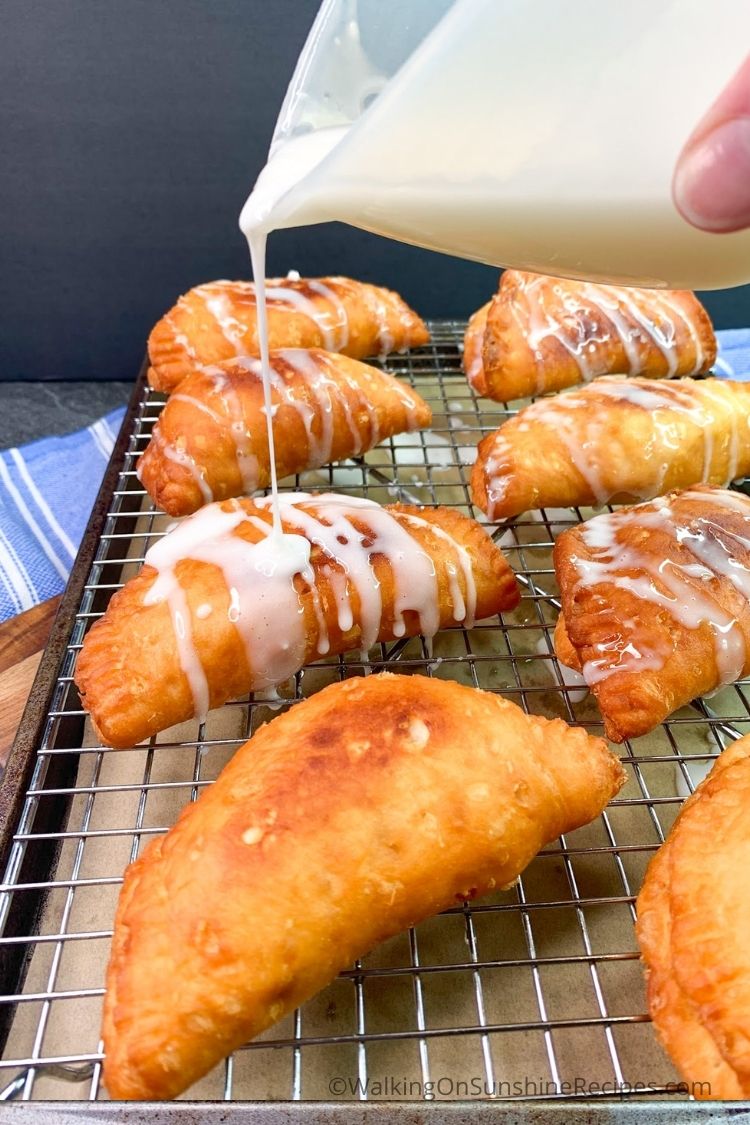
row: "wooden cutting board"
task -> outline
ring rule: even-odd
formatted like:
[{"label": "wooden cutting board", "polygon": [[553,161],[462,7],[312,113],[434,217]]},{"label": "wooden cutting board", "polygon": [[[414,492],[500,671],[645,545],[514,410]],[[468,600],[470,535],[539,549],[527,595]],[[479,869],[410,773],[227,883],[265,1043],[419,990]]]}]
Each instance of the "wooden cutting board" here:
[{"label": "wooden cutting board", "polygon": [[60,601],[59,595],[14,617],[0,625],[0,765],[4,765],[13,742],[18,725]]}]

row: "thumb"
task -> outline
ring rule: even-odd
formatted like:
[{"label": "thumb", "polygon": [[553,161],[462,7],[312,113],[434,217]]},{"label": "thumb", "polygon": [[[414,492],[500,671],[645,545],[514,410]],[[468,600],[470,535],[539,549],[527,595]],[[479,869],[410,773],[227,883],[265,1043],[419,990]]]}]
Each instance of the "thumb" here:
[{"label": "thumb", "polygon": [[705,231],[728,232],[750,227],[750,55],[740,69],[700,123],[687,142],[678,159],[673,182],[673,196],[676,207],[688,222]]}]

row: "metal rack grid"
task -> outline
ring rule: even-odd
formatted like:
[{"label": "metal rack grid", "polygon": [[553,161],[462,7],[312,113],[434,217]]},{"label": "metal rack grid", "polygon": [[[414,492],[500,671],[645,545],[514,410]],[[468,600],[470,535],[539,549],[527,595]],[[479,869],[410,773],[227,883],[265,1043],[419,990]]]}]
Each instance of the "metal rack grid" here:
[{"label": "metal rack grid", "polygon": [[[620,747],[629,781],[599,820],[544,849],[513,888],[455,908],[376,950],[298,1012],[230,1058],[188,1095],[194,1098],[369,1100],[602,1097],[630,1089],[640,1095],[668,1095],[677,1076],[655,1043],[648,1019],[633,928],[634,902],[646,865],[668,831],[684,793],[729,740],[750,729],[747,684],[738,684],[680,711],[651,735]],[[125,864],[215,777],[228,757],[271,712],[268,700],[248,697],[212,713],[203,726],[188,723],[136,750],[114,751],[95,743],[71,679],[82,636],[168,524],[143,492],[133,470],[164,400],[141,384],[124,461],[57,676],[0,892],[0,968],[12,967],[0,1005],[7,1034],[2,1061],[1,1099],[105,1098],[101,1082],[99,1017],[114,904]],[[513,613],[438,635],[431,646],[418,637],[315,663],[281,690],[286,704],[335,680],[386,668],[454,679],[506,695],[534,714],[558,715],[600,734],[599,713],[555,659],[551,635],[558,609],[550,549],[555,533],[589,515],[589,511],[540,512],[489,530],[506,551],[522,586],[522,605]],[[393,439],[361,458],[296,478],[287,488],[364,494],[384,503],[401,498],[428,505],[451,504],[473,515],[467,481],[477,441],[511,412],[472,395],[459,366],[463,323],[433,323],[431,346],[384,363],[427,398],[435,412],[432,430]],[[53,806],[62,812],[57,823],[46,815]]]}]

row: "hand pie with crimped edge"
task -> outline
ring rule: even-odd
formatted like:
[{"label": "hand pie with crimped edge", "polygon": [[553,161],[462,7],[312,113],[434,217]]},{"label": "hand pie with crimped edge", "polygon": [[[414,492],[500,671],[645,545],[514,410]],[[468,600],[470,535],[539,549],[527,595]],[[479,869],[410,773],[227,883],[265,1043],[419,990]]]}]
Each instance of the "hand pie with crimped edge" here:
[{"label": "hand pie with crimped edge", "polygon": [[234,500],[208,505],[182,522],[148,550],[142,572],[114,595],[104,616],[88,632],[76,662],[75,681],[103,742],[118,747],[131,746],[174,724],[206,713],[230,699],[282,683],[309,662],[355,649],[368,650],[377,642],[417,635],[433,636],[439,629],[462,625],[514,608],[520,599],[516,580],[501,551],[478,523],[452,509],[380,505],[368,500],[332,494],[314,495],[294,493],[280,495],[283,551],[273,533],[271,498]]},{"label": "hand pie with crimped edge", "polygon": [[[156,504],[174,517],[190,514],[206,503],[255,492],[270,485],[270,460],[260,360],[242,357],[190,372],[167,401],[137,468],[138,476]],[[431,423],[431,410],[419,395],[386,372],[342,355],[315,349],[283,349],[270,353],[271,387],[276,468],[279,479],[362,453],[395,434],[425,427]]]},{"label": "hand pie with crimped edge", "polygon": [[[268,279],[266,289],[269,348],[321,348],[360,359],[421,346],[429,342],[429,332],[423,320],[394,291],[343,277],[326,277],[318,279]],[[179,298],[178,303],[161,318],[148,337],[149,383],[154,389],[170,393],[193,368],[242,356],[259,356],[255,288],[252,282],[220,280],[195,287]]]},{"label": "hand pie with crimped edge", "polygon": [[637,903],[637,935],[646,970],[649,1008],[659,1039],[696,1097],[715,1099],[750,1098],[750,956],[746,937],[750,931],[750,897],[748,893],[748,866],[750,862],[750,737],[745,736],[722,753],[709,774],[685,804],[667,838],[649,866]]},{"label": "hand pie with crimped edge", "polygon": [[750,385],[716,379],[659,381],[616,376],[599,379],[583,388],[538,401],[521,410],[480,442],[471,478],[472,501],[493,520],[502,520],[536,508],[590,506],[650,499],[671,490],[700,482],[723,485],[750,473]]},{"label": "hand pie with crimped edge", "polygon": [[741,493],[697,485],[644,504],[604,514],[564,531],[555,542],[553,557],[562,603],[562,619],[554,637],[560,659],[573,667],[577,663],[601,710],[607,737],[617,742],[647,733],[685,703],[750,673],[750,499]]},{"label": "hand pie with crimped edge", "polygon": [[469,319],[463,341],[462,368],[472,389],[479,395],[485,395],[487,391],[487,385],[484,373],[483,358],[484,337],[489,309],[491,302],[487,303],[474,312]]},{"label": "hand pie with crimped edge", "polygon": [[483,351],[483,370],[487,397],[503,402],[560,390],[610,373],[654,378],[688,376],[708,372],[716,358],[716,340],[708,314],[691,291],[655,290],[601,285],[506,270],[488,312]]},{"label": "hand pie with crimped edge", "polygon": [[262,727],[234,756],[215,783],[184,810],[176,825],[127,869],[116,915],[103,1016],[104,1080],[111,1096],[120,1100],[175,1097],[225,1056],[303,1003],[376,945],[445,908],[510,884],[546,843],[594,819],[624,783],[623,767],[602,741],[562,722],[529,715],[501,697],[443,680],[385,674],[335,683]]}]

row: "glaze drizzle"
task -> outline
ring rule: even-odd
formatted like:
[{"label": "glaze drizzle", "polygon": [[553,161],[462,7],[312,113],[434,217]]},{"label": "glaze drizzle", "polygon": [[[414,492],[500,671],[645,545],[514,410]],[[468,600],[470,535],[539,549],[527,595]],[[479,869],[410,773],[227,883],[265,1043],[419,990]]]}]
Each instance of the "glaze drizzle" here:
[{"label": "glaze drizzle", "polygon": [[[195,629],[177,573],[178,564],[188,558],[218,567],[230,594],[229,616],[242,639],[255,691],[281,684],[304,665],[309,648],[302,597],[294,582],[298,575],[309,591],[317,628],[315,655],[325,655],[330,646],[323,600],[334,600],[339,631],[345,634],[358,627],[350,646],[369,650],[387,624],[395,637],[406,635],[405,614],[416,613],[421,634],[431,638],[440,628],[439,578],[433,560],[409,531],[409,526],[427,529],[450,548],[445,564],[454,621],[472,623],[476,607],[476,588],[470,553],[442,528],[411,513],[391,511],[369,500],[328,494],[289,493],[278,496],[283,532],[283,551],[279,547],[268,514],[272,498],[256,499],[250,508],[237,501],[207,506],[178,525],[147,551],[145,562],[158,573],[143,602],[148,605],[168,602],[181,668],[190,686],[196,716],[202,721],[210,705],[209,689],[194,636]],[[387,561],[393,585],[392,598],[384,605],[382,588],[373,565],[376,557]],[[251,543],[234,533],[246,521],[261,534],[259,542]],[[313,546],[320,550],[311,562]]]},{"label": "glaze drizzle", "polygon": [[[691,630],[709,624],[712,633],[719,683],[731,683],[741,677],[748,659],[745,636],[738,619],[718,605],[711,586],[717,578],[728,580],[745,599],[750,600],[750,498],[710,488],[694,489],[639,506],[596,517],[581,526],[581,538],[594,557],[573,557],[577,573],[576,589],[606,584],[626,590],[640,600],[666,610],[678,623]],[[638,623],[635,619],[626,635],[597,646],[601,654],[583,665],[583,675],[590,686],[617,672],[635,672],[662,667],[667,653],[644,648],[638,642]],[[675,545],[675,553],[660,559],[635,545],[626,533],[631,527],[639,531],[660,530],[666,532]],[[717,508],[725,507],[742,516],[746,534],[723,527]],[[679,557],[684,550],[691,556],[689,561]],[[682,501],[690,501],[691,507],[684,509]]]},{"label": "glaze drizzle", "polygon": [[538,423],[551,430],[564,445],[570,459],[588,485],[596,503],[601,506],[622,492],[616,471],[610,477],[602,454],[607,432],[612,425],[612,416],[606,401],[628,403],[651,414],[654,435],[640,450],[641,489],[627,487],[628,494],[647,498],[664,491],[665,478],[685,434],[675,424],[682,417],[696,426],[702,446],[701,470],[696,469],[694,482],[727,485],[738,476],[742,448],[750,439],[750,418],[747,405],[743,411],[731,384],[715,379],[697,381],[689,379],[666,381],[615,376],[598,378],[592,386],[533,402],[497,432],[484,462],[488,495],[492,504],[502,502],[513,466],[512,432],[526,432]]},{"label": "glaze drizzle", "polygon": [[[270,279],[265,286],[266,304],[277,311],[301,315],[312,321],[321,332],[321,345],[326,351],[345,352],[350,341],[351,327],[347,299],[354,305],[363,301],[377,326],[376,353],[384,357],[395,349],[396,339],[390,326],[394,316],[407,336],[410,328],[410,311],[399,302],[398,306],[388,307],[386,291],[367,285],[355,285],[342,276],[303,280],[296,275],[285,278]],[[257,308],[258,296],[255,282],[222,280],[198,285],[192,292],[200,298],[210,316],[216,323],[235,356],[257,355],[258,345],[253,336],[251,319],[246,323],[236,315],[235,301]],[[177,329],[172,313],[165,316],[172,326],[177,344],[193,359],[197,358],[195,350],[186,336]]]},{"label": "glaze drizzle", "polygon": [[[375,394],[368,396],[368,385],[387,379],[390,389],[398,396],[406,414],[406,431],[419,429],[421,404],[408,388],[375,369],[363,368],[364,386],[345,370],[336,367],[333,359],[319,349],[279,349],[271,354],[268,373],[273,416],[281,404],[293,409],[299,417],[306,435],[308,468],[317,468],[330,462],[333,455],[335,411],[342,412],[352,440],[351,455],[359,454],[365,447],[372,448],[381,438],[378,410],[374,404]],[[262,384],[262,363],[257,357],[241,356],[232,361],[231,371],[214,366],[202,369],[213,385],[213,394],[204,401],[178,390],[172,395],[173,400],[189,403],[228,431],[234,445],[237,465],[245,494],[254,493],[260,487],[260,468],[258,458],[253,452],[253,432],[244,413],[233,375],[237,367]],[[158,421],[152,438],[163,454],[188,470],[200,489],[204,504],[214,499],[203,470],[190,455],[181,448],[179,440],[167,441]]]},{"label": "glaze drizzle", "polygon": [[[667,377],[675,375],[678,369],[677,342],[680,335],[687,335],[694,347],[694,360],[689,374],[701,372],[705,361],[705,353],[692,320],[669,290],[648,291],[648,313],[638,299],[638,291],[616,286],[601,286],[590,283],[567,283],[532,274],[516,273],[518,291],[522,300],[509,302],[512,314],[534,355],[538,371],[536,393],[545,391],[544,360],[541,345],[546,339],[555,339],[564,347],[578,367],[581,381],[586,383],[606,372],[601,363],[601,349],[614,340],[622,346],[626,358],[627,374],[637,374],[642,368],[640,349],[653,346],[664,356]],[[587,306],[604,319],[603,325],[587,314]]]}]

